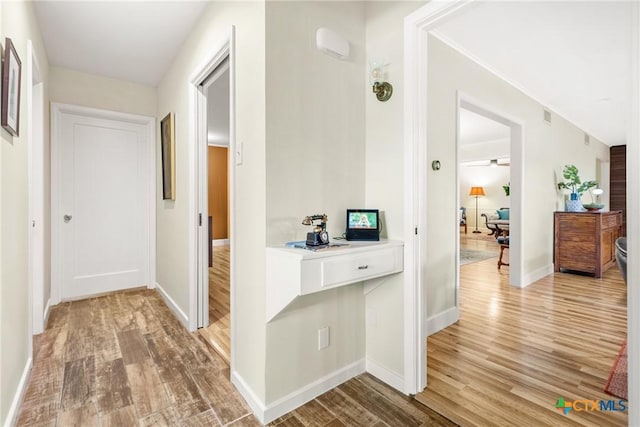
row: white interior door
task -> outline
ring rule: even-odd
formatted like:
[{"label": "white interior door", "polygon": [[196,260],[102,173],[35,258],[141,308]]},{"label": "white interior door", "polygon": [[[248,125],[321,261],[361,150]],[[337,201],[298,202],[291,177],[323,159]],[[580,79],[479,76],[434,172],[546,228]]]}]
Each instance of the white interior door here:
[{"label": "white interior door", "polygon": [[149,221],[148,210],[150,197],[149,172],[149,150],[152,143],[147,125],[93,114],[89,115],[61,112],[58,123],[58,207],[54,221],[58,222],[60,257],[59,261],[61,297],[65,300],[149,284]]}]

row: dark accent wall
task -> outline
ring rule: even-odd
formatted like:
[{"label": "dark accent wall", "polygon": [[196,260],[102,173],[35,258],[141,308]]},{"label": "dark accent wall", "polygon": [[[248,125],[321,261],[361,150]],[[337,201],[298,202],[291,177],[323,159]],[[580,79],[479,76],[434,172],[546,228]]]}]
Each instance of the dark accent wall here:
[{"label": "dark accent wall", "polygon": [[626,237],[626,145],[610,146],[610,210],[622,210],[623,214],[622,235]]}]

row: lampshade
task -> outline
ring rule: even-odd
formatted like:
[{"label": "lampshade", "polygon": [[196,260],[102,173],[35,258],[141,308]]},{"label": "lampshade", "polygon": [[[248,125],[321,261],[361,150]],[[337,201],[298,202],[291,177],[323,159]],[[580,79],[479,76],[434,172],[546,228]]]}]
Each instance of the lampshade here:
[{"label": "lampshade", "polygon": [[374,85],[376,83],[382,83],[384,80],[384,71],[385,65],[382,59],[372,59],[369,64],[370,66],[370,70],[369,77],[370,85]]},{"label": "lampshade", "polygon": [[483,196],[485,195],[483,187],[471,187],[469,195],[472,196]]}]

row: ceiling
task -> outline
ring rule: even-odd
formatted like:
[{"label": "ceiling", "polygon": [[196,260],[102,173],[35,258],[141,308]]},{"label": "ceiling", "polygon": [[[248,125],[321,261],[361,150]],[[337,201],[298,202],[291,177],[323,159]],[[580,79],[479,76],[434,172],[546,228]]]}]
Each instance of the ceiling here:
[{"label": "ceiling", "polygon": [[548,108],[608,145],[625,144],[630,102],[630,78],[631,2],[590,1],[586,2],[503,2],[479,2],[452,20],[437,28],[436,35],[458,48],[526,93]]},{"label": "ceiling", "polygon": [[[608,145],[624,144],[630,100],[630,2],[589,1],[585,2],[495,2],[476,2],[454,19],[437,28],[437,35],[500,75],[553,111]],[[193,26],[209,2],[184,0],[180,1],[36,1],[34,5],[50,64],[104,76],[157,86]]]},{"label": "ceiling", "polygon": [[478,143],[482,143],[502,140],[510,138],[510,133],[511,129],[507,126],[466,109],[462,108],[459,111],[460,116],[459,121],[460,128],[459,141],[462,146]]},{"label": "ceiling", "polygon": [[157,86],[208,2],[207,1],[177,1],[35,1],[34,6],[50,65],[82,71],[103,76]]}]

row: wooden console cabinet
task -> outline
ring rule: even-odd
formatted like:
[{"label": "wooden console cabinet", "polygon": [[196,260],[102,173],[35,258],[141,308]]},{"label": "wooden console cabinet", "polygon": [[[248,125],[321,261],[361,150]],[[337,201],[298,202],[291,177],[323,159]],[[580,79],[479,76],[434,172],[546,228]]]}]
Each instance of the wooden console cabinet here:
[{"label": "wooden console cabinet", "polygon": [[554,259],[554,268],[557,273],[563,269],[591,273],[598,278],[615,263],[615,240],[622,234],[622,211],[613,211],[609,212],[554,212],[554,232],[555,236]]}]

